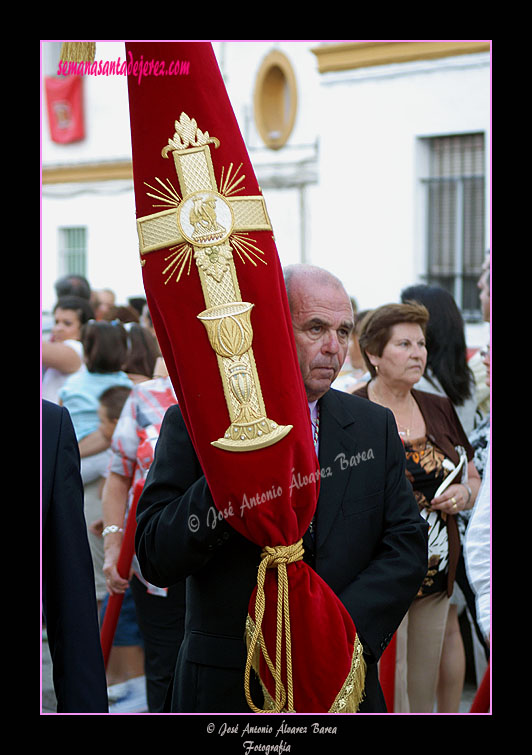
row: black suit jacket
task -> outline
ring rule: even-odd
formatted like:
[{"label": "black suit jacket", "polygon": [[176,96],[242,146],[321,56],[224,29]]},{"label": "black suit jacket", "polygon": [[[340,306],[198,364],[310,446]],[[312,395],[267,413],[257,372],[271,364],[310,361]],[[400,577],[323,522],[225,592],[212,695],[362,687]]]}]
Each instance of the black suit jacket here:
[{"label": "black suit jacket", "polygon": [[[330,389],[320,401],[320,451],[321,483],[314,541],[307,532],[304,538],[305,558],[345,604],[364,644],[368,666],[365,698],[359,712],[381,712],[386,710],[377,675],[377,662],[415,596],[427,569],[427,524],[421,517],[405,474],[405,456],[392,413],[373,403]],[[243,694],[243,671],[246,655],[243,638],[249,599],[256,580],[260,549],[233,530],[227,522],[215,516],[214,504],[178,407],[171,407],[165,416],[152,465],[137,510],[136,549],[144,577],[162,587],[187,576],[186,630],[176,669],[172,710],[184,712],[250,712]],[[253,689],[253,700],[261,706],[260,689]]]},{"label": "black suit jacket", "polygon": [[66,409],[43,399],[42,404],[42,591],[43,607],[53,667],[53,679],[57,702],[57,711],[61,713],[108,712],[106,675],[100,641],[93,566],[89,545],[83,507],[83,488],[81,479],[79,450],[70,416]]}]

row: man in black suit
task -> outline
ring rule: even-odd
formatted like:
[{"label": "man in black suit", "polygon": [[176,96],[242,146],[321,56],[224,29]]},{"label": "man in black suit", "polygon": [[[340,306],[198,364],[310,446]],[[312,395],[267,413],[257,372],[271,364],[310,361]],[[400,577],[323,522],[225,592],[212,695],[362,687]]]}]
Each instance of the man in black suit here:
[{"label": "man in black suit", "polygon": [[58,713],[108,713],[106,676],[100,640],[93,566],[91,557],[83,508],[83,488],[81,479],[79,450],[70,415],[66,409],[43,399],[42,404],[42,592],[43,608],[53,668],[53,678]]},{"label": "man in black suit", "polygon": [[[285,271],[298,357],[314,424],[320,427],[316,437],[321,473],[320,491],[315,519],[304,538],[305,559],[330,586],[350,612],[364,647],[367,669],[365,695],[359,712],[385,712],[386,708],[377,673],[377,663],[416,594],[427,569],[427,527],[419,512],[405,474],[405,456],[392,413],[378,405],[329,388],[344,362],[353,318],[350,300],[341,283],[326,271],[306,266],[296,266]],[[214,516],[214,504],[178,408],[172,406],[165,416],[154,460],[137,511],[136,548],[143,574],[151,582],[165,586],[187,576],[187,609],[185,636],[177,663],[171,710],[182,712],[250,712],[244,696],[243,673],[246,656],[243,635],[249,599],[256,582],[261,549],[237,533],[223,518]],[[259,686],[252,689],[252,698],[260,705]]]}]

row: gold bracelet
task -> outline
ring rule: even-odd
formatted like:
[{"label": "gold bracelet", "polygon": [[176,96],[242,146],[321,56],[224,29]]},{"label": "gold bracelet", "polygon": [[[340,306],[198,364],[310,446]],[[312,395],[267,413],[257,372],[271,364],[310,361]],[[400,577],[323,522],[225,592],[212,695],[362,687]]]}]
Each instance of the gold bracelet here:
[{"label": "gold bracelet", "polygon": [[103,529],[102,533],[102,537],[104,537],[107,535],[112,533],[123,532],[123,528],[119,527],[118,525],[112,524],[113,525],[108,525]]}]

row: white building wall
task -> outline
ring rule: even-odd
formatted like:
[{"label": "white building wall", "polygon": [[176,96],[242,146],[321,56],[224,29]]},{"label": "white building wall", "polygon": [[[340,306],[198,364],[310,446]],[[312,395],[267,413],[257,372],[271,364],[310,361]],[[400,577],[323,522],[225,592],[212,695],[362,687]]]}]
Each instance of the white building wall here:
[{"label": "white building wall", "polygon": [[[115,291],[119,303],[125,303],[129,296],[143,295],[135,217],[135,207],[132,181],[103,181],[98,183],[86,182],[71,184],[45,184],[42,189],[41,210],[41,269],[42,307],[44,311],[50,311],[56,300],[53,284],[62,273],[59,267],[59,229],[63,227],[87,226],[88,260],[87,278],[94,289],[109,287]],[[52,142],[49,134],[45,94],[43,89],[42,167],[80,165],[131,160],[131,144],[126,76],[110,76],[85,76],[83,82],[84,91],[85,139],[79,142],[63,145]],[[124,42],[97,43],[97,60],[125,60]],[[53,43],[43,43],[43,73],[53,72],[49,60]]]},{"label": "white building wall", "polygon": [[312,260],[318,264],[327,263],[330,269],[342,278],[362,309],[397,300],[403,286],[419,281],[424,270],[420,183],[419,176],[421,161],[419,141],[421,137],[483,131],[488,138],[490,122],[489,55],[475,55],[370,68],[323,75],[320,132],[320,179],[319,208],[313,217],[313,235]]},{"label": "white building wall", "polygon": [[[213,45],[224,79],[230,100],[265,199],[274,230],[278,252],[283,265],[308,259],[312,229],[311,217],[314,187],[317,183],[317,154],[319,138],[317,111],[319,106],[320,84],[316,58],[311,51],[318,43],[310,40],[291,42],[276,41],[240,42],[218,42]],[[275,49],[285,54],[295,73],[297,92],[297,111],[294,126],[285,147],[277,151],[265,148],[255,123],[253,101],[256,79],[264,58]]]},{"label": "white building wall", "polygon": [[94,289],[110,288],[115,292],[118,303],[126,303],[128,296],[144,296],[139,257],[134,195],[131,181],[105,181],[97,183],[61,184],[44,187],[42,207],[42,303],[44,311],[50,311],[56,300],[53,284],[63,273],[59,266],[58,250],[59,230],[64,227],[87,226],[87,277]]},{"label": "white building wall", "polygon": [[[424,270],[419,176],[420,160],[419,137],[484,130],[489,155],[490,98],[490,62],[488,53],[323,74],[319,74],[316,56],[310,51],[318,45],[315,41],[213,42],[234,110],[267,203],[282,264],[303,260],[321,265],[340,276],[362,309],[397,299],[403,286],[417,281]],[[42,199],[42,304],[45,311],[55,304],[53,285],[58,276],[58,227],[82,224],[88,227],[89,261],[88,277],[94,288],[111,287],[120,302],[143,293],[138,251],[132,182],[109,181],[96,184],[44,185]],[[50,141],[45,115],[42,130],[42,166],[131,160],[126,77],[86,76],[85,81],[86,140],[72,145],[56,145]],[[297,75],[298,107],[293,132],[284,148],[274,151],[264,147],[253,120],[253,94],[257,73],[266,54],[276,48],[286,53]],[[97,60],[125,58],[123,42],[97,43]]]}]

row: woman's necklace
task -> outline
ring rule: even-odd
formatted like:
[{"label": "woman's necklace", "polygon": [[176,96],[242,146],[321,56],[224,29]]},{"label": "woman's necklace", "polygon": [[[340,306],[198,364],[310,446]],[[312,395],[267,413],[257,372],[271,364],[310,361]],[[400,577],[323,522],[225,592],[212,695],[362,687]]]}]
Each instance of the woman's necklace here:
[{"label": "woman's necklace", "polygon": [[381,398],[373,383],[372,388],[373,394],[378,403],[391,409],[395,417],[398,428],[399,435],[408,438],[410,437],[413,421],[413,417],[415,405],[415,401],[411,393],[409,393],[410,403],[411,408],[408,426],[401,423],[395,410]]},{"label": "woman's necklace", "polygon": [[411,405],[411,409],[409,421],[408,426],[402,425],[396,417],[396,420],[398,425],[398,429],[399,435],[409,438],[410,436],[412,424],[414,409],[414,405],[415,403],[410,393]]}]

